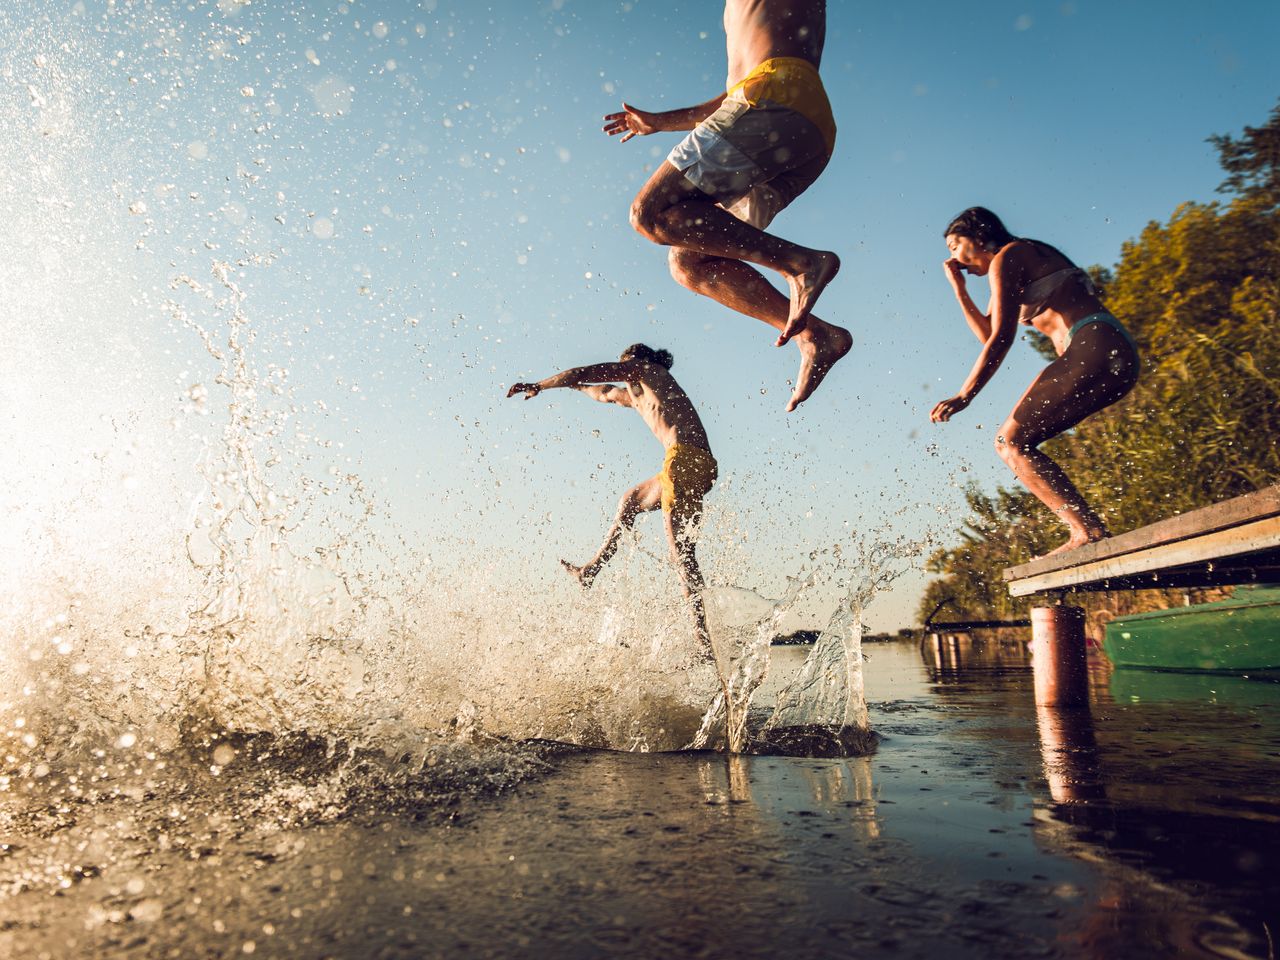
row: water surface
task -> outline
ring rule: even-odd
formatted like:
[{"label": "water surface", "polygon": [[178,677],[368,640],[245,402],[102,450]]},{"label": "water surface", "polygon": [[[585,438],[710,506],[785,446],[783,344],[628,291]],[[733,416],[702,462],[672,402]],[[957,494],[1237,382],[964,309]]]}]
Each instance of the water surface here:
[{"label": "water surface", "polygon": [[[866,676],[872,723],[883,738],[874,756],[840,760],[544,750],[527,760],[539,771],[512,788],[447,792],[406,803],[404,789],[376,785],[328,820],[292,823],[279,812],[308,799],[302,787],[265,801],[285,773],[268,771],[256,785],[233,762],[217,777],[168,785],[153,778],[147,790],[29,813],[0,856],[0,953],[17,957],[279,956],[283,957],[554,956],[938,956],[1271,956],[1279,916],[1280,806],[1272,791],[1280,773],[1280,685],[1228,678],[1095,673],[1090,710],[1036,712],[1024,642],[1014,642],[868,645]],[[801,663],[805,650],[775,648],[769,691]],[[458,772],[481,782],[486,772]]]}]

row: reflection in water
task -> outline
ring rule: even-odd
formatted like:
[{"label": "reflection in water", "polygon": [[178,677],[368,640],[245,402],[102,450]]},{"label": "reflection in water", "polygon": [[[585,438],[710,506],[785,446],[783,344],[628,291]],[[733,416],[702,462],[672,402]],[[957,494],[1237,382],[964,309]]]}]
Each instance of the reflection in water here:
[{"label": "reflection in water", "polygon": [[705,800],[708,804],[747,803],[751,802],[749,775],[749,770],[745,758],[740,754],[729,754],[718,758],[709,757],[700,762],[697,769]]},{"label": "reflection in water", "polygon": [[1064,708],[1048,706],[1036,706],[1036,716],[1045,775],[1053,800],[1060,804],[1106,799],[1106,789],[1100,779],[1098,750],[1089,706]]},{"label": "reflection in water", "polygon": [[[1100,657],[1090,662],[1091,705],[1074,708],[1035,707],[1029,666],[1023,644],[959,636],[925,640],[919,656],[941,702],[965,713],[951,722],[963,722],[977,712],[983,728],[964,733],[1000,750],[1018,749],[1020,717],[1031,719],[1036,737],[1035,766],[1026,773],[1033,796],[1032,835],[1037,847],[1087,864],[1098,873],[1098,885],[1084,892],[1082,921],[1059,934],[1059,943],[1072,955],[1107,957],[1132,953],[1136,944],[1161,955],[1275,957],[1274,934],[1280,922],[1280,806],[1271,787],[1280,773],[1276,734],[1280,727],[1280,686],[1232,678],[1187,678],[1131,671],[1110,671]],[[1001,776],[1016,777],[1016,760],[996,760]]]},{"label": "reflection in water", "polygon": [[963,681],[972,671],[1019,670],[1027,668],[1031,661],[1028,645],[1022,635],[1002,634],[1002,639],[975,638],[974,634],[962,633],[927,634],[922,641],[921,652],[931,681],[942,683]]},{"label": "reflection in water", "polygon": [[1271,738],[1280,737],[1280,713],[1273,709],[1280,696],[1280,681],[1272,673],[1261,676],[1230,676],[1202,673],[1177,673],[1138,669],[1119,669],[1112,675],[1108,689],[1109,699],[1118,704],[1156,702],[1213,705],[1236,711],[1247,711],[1254,722],[1268,724]]},{"label": "reflection in water", "polygon": [[788,803],[800,800],[822,810],[845,809],[849,811],[850,836],[859,840],[872,840],[881,836],[877,819],[870,757],[860,757],[829,761],[816,760],[798,765],[793,771],[792,784],[803,783],[807,789],[802,797],[797,790],[780,799],[776,794],[777,782],[760,778],[757,769],[757,781],[763,784],[760,797],[753,794],[752,762],[742,754],[722,755],[699,760],[698,774],[706,804],[758,805],[762,814],[761,823],[777,823],[785,819]]},{"label": "reflection in water", "polygon": [[[1092,715],[1088,707],[1059,708],[1037,707],[1037,721],[1042,761],[1052,803],[1037,801],[1033,822],[1037,841],[1047,848],[1091,863],[1101,871],[1104,883],[1091,895],[1085,920],[1073,937],[1090,957],[1110,957],[1124,951],[1136,924],[1150,923],[1162,942],[1178,955],[1208,954],[1227,957],[1274,956],[1266,916],[1260,921],[1267,953],[1257,953],[1263,942],[1226,913],[1202,917],[1203,903],[1197,903],[1193,893],[1163,879],[1142,860],[1158,862],[1172,858],[1175,878],[1204,870],[1195,853],[1214,858],[1211,850],[1195,851],[1192,844],[1183,842],[1176,851],[1170,850],[1169,837],[1186,829],[1186,823],[1157,810],[1134,810],[1108,802]],[[1136,846],[1141,853],[1138,866],[1129,861]],[[1151,915],[1151,903],[1161,904],[1158,914]]]},{"label": "reflection in water", "polygon": [[870,758],[852,758],[841,762],[821,767],[806,766],[803,771],[818,807],[844,805],[850,810],[851,835],[860,840],[876,840],[881,834],[878,818],[872,775],[872,764]]}]

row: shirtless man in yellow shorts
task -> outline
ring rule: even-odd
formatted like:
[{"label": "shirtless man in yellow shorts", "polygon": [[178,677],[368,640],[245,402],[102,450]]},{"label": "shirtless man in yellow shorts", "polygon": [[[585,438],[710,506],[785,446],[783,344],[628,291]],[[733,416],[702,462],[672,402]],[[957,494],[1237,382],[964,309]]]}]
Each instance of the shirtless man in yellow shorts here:
[{"label": "shirtless man in yellow shorts", "polygon": [[[810,396],[830,370],[851,348],[848,330],[822,321],[811,313],[820,294],[841,267],[836,253],[804,247],[764,232],[774,217],[817,179],[827,164],[835,143],[835,125],[818,70],[825,37],[826,0],[726,0],[724,16],[728,63],[727,91],[698,106],[654,113],[623,104],[623,111],[606,115],[605,133],[626,140],[661,131],[692,130],[670,154],[633,201],[630,217],[635,230],[657,243],[671,246],[669,261],[673,277],[684,286],[778,329],[778,347],[794,338],[802,357],[788,413]],[[774,288],[751,263],[777,271],[788,283],[789,297]]]},{"label": "shirtless man in yellow shorts", "polygon": [[506,396],[523,393],[528,400],[546,389],[565,387],[579,390],[596,400],[634,409],[667,451],[661,472],[627,491],[621,498],[617,515],[598,553],[586,564],[579,567],[562,560],[562,565],[585,586],[589,586],[616,550],[623,531],[631,528],[638,514],[662,508],[671,554],[694,613],[697,638],[708,655],[711,650],[702,595],[704,583],[696,559],[694,538],[704,499],[717,477],[717,468],[702,422],[688,397],[669,371],[674,359],[667,350],[655,350],[643,344],[633,344],[622,353],[619,361],[569,369],[535,383],[514,383]]}]

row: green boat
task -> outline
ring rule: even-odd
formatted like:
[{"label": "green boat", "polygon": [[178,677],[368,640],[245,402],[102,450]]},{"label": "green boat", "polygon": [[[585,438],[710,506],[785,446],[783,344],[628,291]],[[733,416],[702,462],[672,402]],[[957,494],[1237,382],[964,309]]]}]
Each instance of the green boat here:
[{"label": "green boat", "polygon": [[1115,667],[1158,670],[1227,673],[1237,674],[1280,669],[1280,585],[1250,585],[1237,587],[1234,597],[1223,601],[1145,613],[1116,619],[1106,624],[1104,650]]}]

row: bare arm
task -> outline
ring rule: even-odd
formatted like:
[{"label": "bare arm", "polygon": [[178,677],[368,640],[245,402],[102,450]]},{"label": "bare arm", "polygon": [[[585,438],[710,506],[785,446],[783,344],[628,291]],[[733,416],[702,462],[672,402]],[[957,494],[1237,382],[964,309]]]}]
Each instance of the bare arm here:
[{"label": "bare arm", "polygon": [[986,343],[991,337],[991,315],[980,312],[969,294],[960,261],[950,259],[944,262],[944,267],[967,323],[980,342]]},{"label": "bare arm", "polygon": [[990,332],[969,375],[957,395],[936,405],[931,413],[931,420],[944,423],[953,415],[968,406],[999,368],[1015,338],[1017,321],[1018,307],[1008,268],[1001,257],[993,261],[989,275],[993,292],[993,308],[990,320]]},{"label": "bare arm", "polygon": [[546,389],[561,388],[575,388],[589,384],[610,384],[616,382],[628,382],[635,379],[636,370],[634,363],[615,362],[598,364],[565,370],[535,383],[515,383],[509,390],[507,396],[511,397],[518,393],[525,393],[527,400]]},{"label": "bare arm", "polygon": [[690,130],[717,110],[728,94],[720,93],[714,98],[696,106],[661,112],[652,112],[640,110],[624,102],[622,111],[605,115],[603,131],[612,136],[622,133],[621,142],[625,142],[633,137],[647,135],[657,132]]},{"label": "bare arm", "polygon": [[583,384],[573,387],[580,392],[600,402],[617,404],[628,407],[632,406],[630,395],[628,391],[613,384]]}]

